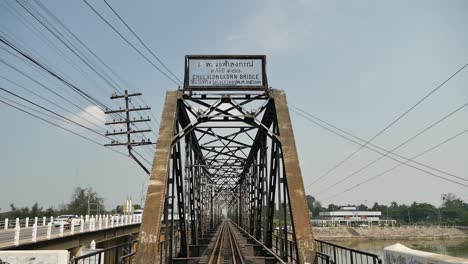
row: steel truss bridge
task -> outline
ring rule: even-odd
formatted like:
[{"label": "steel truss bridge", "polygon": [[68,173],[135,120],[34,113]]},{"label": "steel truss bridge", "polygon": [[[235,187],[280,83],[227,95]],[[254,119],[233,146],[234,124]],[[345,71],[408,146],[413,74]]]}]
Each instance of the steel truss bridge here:
[{"label": "steel truss bridge", "polygon": [[155,155],[149,183],[143,218],[136,249],[132,256],[136,263],[211,262],[225,258],[211,256],[220,252],[215,248],[217,240],[229,240],[227,227],[235,226],[235,233],[242,232],[256,249],[250,252],[244,247],[242,255],[262,258],[266,261],[273,257],[275,263],[279,261],[305,263],[314,263],[316,259],[315,245],[306,200],[303,182],[285,92],[281,90],[243,91],[233,89],[222,92],[180,90],[167,92],[164,106]]}]

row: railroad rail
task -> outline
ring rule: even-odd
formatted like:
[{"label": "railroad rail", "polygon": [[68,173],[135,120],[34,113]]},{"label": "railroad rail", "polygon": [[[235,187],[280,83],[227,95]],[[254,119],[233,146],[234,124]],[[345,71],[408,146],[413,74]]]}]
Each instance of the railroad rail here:
[{"label": "railroad rail", "polygon": [[245,262],[242,252],[240,248],[239,243],[232,225],[229,220],[227,220],[222,222],[215,240],[214,246],[212,250],[207,263],[210,264],[229,263],[238,264],[236,263],[244,264]]}]

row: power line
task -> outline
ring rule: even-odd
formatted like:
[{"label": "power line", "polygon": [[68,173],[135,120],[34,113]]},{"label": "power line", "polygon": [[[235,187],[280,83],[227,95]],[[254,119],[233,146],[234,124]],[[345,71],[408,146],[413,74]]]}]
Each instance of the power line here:
[{"label": "power line", "polygon": [[[62,77],[53,71],[49,68],[45,66],[36,59],[27,54],[5,39],[0,39],[0,41],[8,46],[13,49],[31,62],[36,66],[47,72],[70,88],[88,101],[97,106],[103,110],[103,108],[109,109],[107,106],[91,96]],[[64,38],[64,36],[55,28],[49,23],[49,24],[57,33],[54,32],[46,25],[35,15],[31,11],[18,1],[16,2],[24,9],[34,18],[39,22],[52,34],[60,41],[71,51],[84,63],[88,66],[105,81],[113,88],[114,86],[109,83],[101,74],[88,63],[79,55],[64,42],[57,34]],[[38,16],[40,16],[48,23],[46,19],[40,14],[35,10]],[[88,57],[83,53],[81,54],[86,57]],[[70,42],[67,42],[71,45],[74,45]],[[79,39],[78,40],[87,48]],[[29,8],[34,9],[30,5]],[[27,77],[31,79],[29,76],[25,75]],[[85,109],[84,111],[89,114]]]},{"label": "power line", "polygon": [[42,96],[20,84],[13,81],[5,77],[0,75],[0,78],[4,79],[9,82],[21,88],[34,95],[51,104],[61,109],[66,112],[75,116],[80,119],[89,123],[92,125],[100,127],[102,125],[91,122],[90,120],[85,119],[79,115],[75,115],[73,112],[62,106]]},{"label": "power line", "polygon": [[[91,54],[112,74],[118,79],[126,86],[131,86],[117,74],[113,71],[111,67],[107,64],[94,52],[84,43],[56,16],[44,5],[39,1],[35,0],[39,7],[43,10],[67,32],[87,50]],[[119,93],[122,93],[123,89],[118,89],[119,86],[115,80],[109,75],[105,74],[110,80],[114,85],[110,84],[108,80],[102,77],[102,75],[98,74],[109,86],[112,89]],[[90,60],[89,58],[82,53],[83,56]],[[151,110],[150,114],[155,118]],[[141,99],[144,104],[146,104],[143,99]],[[143,138],[147,139],[146,138],[143,134]],[[151,127],[147,124],[149,128]]]},{"label": "power line", "polygon": [[[47,72],[73,90],[79,94],[90,102],[94,104],[100,105],[101,111],[103,108],[108,109],[108,107],[78,88],[50,69],[39,62],[7,40],[0,37],[0,41],[8,46],[13,49],[35,65],[40,67],[43,70]],[[0,59],[0,61],[24,75],[26,78],[33,79],[27,75],[11,65]],[[59,94],[44,86],[40,85],[57,95]],[[13,54],[7,50],[6,51],[15,56],[17,54]],[[91,67],[88,63],[87,66]],[[60,97],[65,100],[61,95]],[[85,109],[84,112],[88,113]],[[79,56],[76,53],[74,54]]]},{"label": "power line", "polygon": [[[31,31],[31,33],[46,42],[46,44],[56,52],[60,53],[61,56],[87,80],[91,83],[97,86],[98,86],[95,81],[91,79],[89,75],[87,74],[73,62],[73,60],[56,45],[50,40],[42,35],[38,34],[39,30],[32,24],[25,23],[23,20],[27,21],[27,19],[12,6],[7,2],[6,3],[8,4],[7,8],[9,8],[8,11],[14,15],[27,29]],[[44,58],[43,61],[47,62]],[[63,75],[67,77],[67,75],[63,74]]]},{"label": "power line", "polygon": [[54,119],[58,120],[59,121],[64,122],[68,124],[72,124],[71,123],[67,121],[62,119],[62,118],[45,113],[31,107],[21,103],[17,102],[5,97],[0,95],[0,99],[1,98],[11,103],[13,103],[29,110],[48,117]]},{"label": "power line", "polygon": [[[405,165],[412,168],[422,171],[426,172],[426,171],[406,163],[411,162],[428,168],[459,179],[466,181],[466,179],[460,177],[440,170],[408,158],[402,156],[384,149],[371,143],[367,145],[369,145],[375,148],[373,148],[358,142],[333,130],[328,127],[318,123],[321,122],[341,132],[358,140],[365,142],[365,140],[353,135],[348,132],[337,127],[325,121],[310,114],[299,108],[292,105],[287,105],[291,107],[290,110],[295,113],[318,126],[328,131],[357,145],[366,147],[366,148],[383,156],[386,154],[375,149],[379,149],[388,152],[402,159],[406,160]],[[393,157],[389,156],[387,157],[399,163],[403,163],[403,162]],[[306,189],[312,186],[316,181],[305,187]],[[305,113],[303,114],[293,109],[294,108]],[[281,101],[277,101],[286,105],[287,103]],[[314,119],[309,118],[308,116],[312,117]],[[319,122],[315,121],[315,119],[319,121]]]},{"label": "power line", "polygon": [[22,75],[40,86],[45,89],[54,94],[60,98],[68,103],[69,103],[78,109],[86,113],[95,119],[95,120],[100,121],[99,119],[87,111],[71,101],[66,98],[55,91],[46,86],[35,79],[31,77],[24,72],[13,66],[0,58],[0,62],[4,64],[12,69],[16,71]]},{"label": "power line", "polygon": [[[23,109],[17,107],[9,103],[2,100],[0,100],[0,102],[6,105],[16,109],[29,115],[48,123],[54,126],[73,134],[82,138],[88,141],[98,145],[104,147],[103,145],[96,141],[87,137],[77,133],[71,130],[54,123],[41,117],[27,111]],[[118,151],[114,149],[108,148],[106,146],[106,149],[108,149],[117,153],[124,156],[128,156],[127,155]]]},{"label": "power line", "polygon": [[127,28],[139,41],[150,53],[176,80],[180,83],[182,83],[182,81],[167,67],[166,66],[159,57],[154,54],[154,53],[141,39],[124,20],[115,10],[106,0],[104,0],[105,3],[119,19]]},{"label": "power line", "polygon": [[103,108],[107,108],[105,105],[98,100],[94,98],[90,95],[74,85],[47,67],[30,56],[11,43],[7,40],[0,36],[0,41],[8,46],[36,65],[63,83],[74,91],[81,96],[87,100],[91,103],[96,105],[102,109]]},{"label": "power line", "polygon": [[[93,143],[115,152],[126,157],[128,157],[128,155],[109,147],[107,147],[98,142],[97,141],[83,135],[77,133],[73,131],[43,118],[25,110],[17,107],[11,104],[0,99],[0,102],[6,105],[16,109],[36,118],[41,120],[61,129],[80,137]],[[2,98],[18,105],[20,105],[28,109],[55,119],[62,121],[64,121],[57,117],[43,113],[39,111],[26,106],[20,103],[11,100],[2,96],[0,96],[0,98]],[[141,157],[147,162],[149,162],[141,156],[137,151],[134,151],[135,154]],[[75,122],[66,118],[65,119],[67,122],[76,124]],[[32,104],[37,106],[41,108],[43,108],[33,103]],[[51,112],[47,109],[43,109],[45,110],[49,112]],[[0,89],[4,90],[5,89],[1,88]]]},{"label": "power line", "polygon": [[382,134],[401,119],[420,104],[424,101],[434,93],[441,88],[449,81],[468,66],[468,62],[460,68],[448,78],[427,94],[416,103],[399,116],[393,121],[369,140],[364,144],[362,145],[356,150],[349,155],[344,159],[339,162],[319,177],[319,178],[323,178],[328,175],[337,168],[339,167],[347,161],[376,138]]},{"label": "power line", "polygon": [[[129,86],[127,82],[123,80],[120,76],[113,71],[111,67],[107,64],[81,40],[56,16],[44,5],[40,1],[34,0],[42,10],[46,12],[46,14],[50,17],[56,22],[75,40],[80,44],[102,64],[107,70],[124,84],[124,85]],[[103,74],[98,74],[108,85],[112,89],[118,93],[122,93],[124,89],[119,88],[119,84],[109,75],[103,71]],[[79,52],[89,61],[91,61],[91,59],[83,53]],[[147,139],[145,135],[141,135],[145,140]],[[110,79],[108,81],[103,75],[107,75],[105,76]],[[72,44],[68,41],[72,46],[77,47]],[[93,70],[97,73],[98,70]],[[64,37],[61,33],[60,36]],[[147,124],[149,128],[151,127]],[[109,83],[112,82],[113,84]]]},{"label": "power line", "polygon": [[[410,161],[414,162],[415,161],[411,159],[407,159],[407,162],[403,162],[395,158],[389,156],[389,158],[401,164],[426,173],[428,174],[436,177],[445,179],[447,179],[446,178],[433,173],[415,166],[407,163]],[[362,146],[364,144],[359,143],[354,140],[340,134],[326,127],[321,125],[322,124],[314,123],[317,125],[333,133],[354,143]],[[291,111],[302,116],[312,122],[315,122],[310,119],[298,112],[292,109]],[[368,146],[365,147],[381,155],[385,155],[384,154],[376,150],[371,148]],[[453,180],[449,179],[446,180],[451,181],[449,182],[454,182]],[[305,188],[308,188],[312,185],[309,185]]]},{"label": "power line", "polygon": [[[362,147],[364,144],[355,141],[336,132],[329,128],[318,123],[320,122],[339,131],[344,134],[349,136],[362,142],[366,142],[367,141],[350,133],[334,125],[306,112],[303,110],[293,105],[287,105],[293,109],[291,111],[299,115],[318,126],[330,132],[354,143]],[[412,158],[407,158],[391,151],[378,146],[372,143],[370,143],[365,147],[370,150],[381,155],[385,155],[383,153],[374,149],[375,148],[393,155],[406,161],[411,162],[416,164],[452,177],[467,181],[466,179],[458,176],[427,165],[423,163],[416,161]],[[312,182],[312,183],[305,187],[306,189],[313,185],[313,184],[317,182],[322,178],[318,178],[318,179]],[[402,162],[398,160],[394,159],[393,160],[397,161],[401,163]],[[313,118],[313,120],[307,117]],[[303,113],[296,112],[298,111]],[[314,121],[317,120],[318,122]],[[368,147],[371,146],[372,148]]]},{"label": "power line", "polygon": [[0,87],[0,91],[1,90],[20,99],[29,103],[48,112],[53,114],[68,121],[68,122],[72,123],[76,125],[92,132],[100,136],[107,138],[109,138],[92,129],[79,123],[72,120],[56,112],[42,106],[23,97],[18,95],[15,93],[8,90],[4,88]]},{"label": "power line", "polygon": [[[468,106],[468,102],[461,106],[451,112],[432,124],[421,131],[415,135],[411,137],[396,147],[386,153],[380,157],[376,159],[362,167],[358,170],[350,174],[344,178],[340,180],[339,180],[326,189],[321,189],[323,190],[317,194],[319,194],[324,192],[343,182],[353,176],[361,172],[377,162],[383,158],[388,156],[389,153],[396,150],[415,139],[416,138],[434,127],[448,118],[459,111]],[[466,181],[466,179],[460,178],[462,179]]]},{"label": "power line", "polygon": [[167,78],[171,81],[178,86],[180,86],[180,83],[179,83],[172,78],[166,73],[156,65],[146,56],[139,50],[126,38],[109,22],[91,5],[85,0],[83,0],[88,7],[97,15],[98,15],[101,20],[105,22],[108,26],[112,28],[112,30],[118,34],[122,39],[136,51],[147,61],[156,69]]},{"label": "power line", "polygon": [[[359,183],[343,191],[331,196],[324,199],[323,201],[331,199],[341,195],[366,183],[376,179],[401,166],[404,165],[408,161],[404,161],[406,162],[397,165],[387,170],[386,170],[379,174],[366,180]],[[412,159],[418,158],[419,157],[437,148],[462,135],[466,133],[468,133],[468,129],[467,129],[451,137],[432,147],[412,157]],[[454,182],[458,184],[463,186],[468,187],[468,185],[467,185],[453,181]],[[450,179],[445,179],[448,180]]]}]

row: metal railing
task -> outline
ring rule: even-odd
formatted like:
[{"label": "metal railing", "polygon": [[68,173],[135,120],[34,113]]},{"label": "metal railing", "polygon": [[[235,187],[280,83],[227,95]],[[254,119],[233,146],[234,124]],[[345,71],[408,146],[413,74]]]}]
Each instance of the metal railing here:
[{"label": "metal railing", "polygon": [[317,251],[316,254],[317,261],[315,262],[318,264],[335,264],[333,260],[327,255]]},{"label": "metal railing", "polygon": [[70,261],[70,264],[90,264],[113,263],[130,263],[131,259],[135,252],[132,252],[132,248],[137,241],[138,240],[134,240],[107,248],[101,249],[97,249],[93,252],[83,255],[77,257],[73,257]]},{"label": "metal railing", "polygon": [[296,262],[296,246],[293,240],[292,239],[293,233],[291,232],[287,232],[286,238],[283,231],[284,230],[275,230],[272,235],[273,243],[272,247],[275,252],[282,257],[283,260],[287,262]]},{"label": "metal railing", "polygon": [[[378,255],[346,247],[335,244],[328,242],[316,239],[316,248],[318,260],[326,261],[321,263],[347,264],[382,264],[382,260],[380,259]],[[324,257],[328,255],[328,258]]]}]

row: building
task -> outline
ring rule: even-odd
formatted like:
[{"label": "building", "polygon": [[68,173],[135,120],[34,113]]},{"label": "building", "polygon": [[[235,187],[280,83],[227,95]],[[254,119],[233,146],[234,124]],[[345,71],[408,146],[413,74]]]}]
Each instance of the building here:
[{"label": "building", "polygon": [[354,207],[341,207],[338,211],[320,212],[318,219],[313,219],[311,224],[318,226],[341,225],[352,226],[357,224],[361,226],[365,226],[378,225],[383,224],[388,225],[388,224],[392,225],[397,221],[393,220],[381,220],[382,213],[379,211],[361,211]]}]

